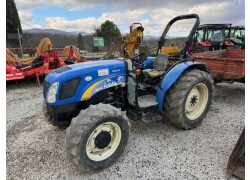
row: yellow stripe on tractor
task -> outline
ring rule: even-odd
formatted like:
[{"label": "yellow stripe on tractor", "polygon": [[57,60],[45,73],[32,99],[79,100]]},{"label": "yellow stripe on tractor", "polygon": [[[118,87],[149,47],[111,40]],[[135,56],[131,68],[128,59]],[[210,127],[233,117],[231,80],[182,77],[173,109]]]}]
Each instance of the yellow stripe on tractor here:
[{"label": "yellow stripe on tractor", "polygon": [[97,82],[90,86],[84,93],[81,98],[81,101],[90,99],[91,92],[92,92],[94,88],[102,82],[106,80],[107,79],[103,79],[103,80]]}]

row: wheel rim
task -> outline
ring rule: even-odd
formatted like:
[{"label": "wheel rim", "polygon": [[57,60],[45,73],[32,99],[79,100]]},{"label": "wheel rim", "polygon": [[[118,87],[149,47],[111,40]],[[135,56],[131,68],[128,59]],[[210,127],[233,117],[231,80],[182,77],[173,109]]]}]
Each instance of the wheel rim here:
[{"label": "wheel rim", "polygon": [[204,111],[207,105],[208,101],[208,90],[207,86],[203,83],[199,83],[191,90],[186,100],[185,109],[186,116],[191,120],[194,120],[198,118]]},{"label": "wheel rim", "polygon": [[118,124],[117,124],[113,122],[105,122],[97,127],[91,134],[88,139],[86,146],[86,151],[87,155],[91,160],[96,161],[101,161],[106,159],[112,155],[116,150],[120,143],[121,139],[121,130]]}]

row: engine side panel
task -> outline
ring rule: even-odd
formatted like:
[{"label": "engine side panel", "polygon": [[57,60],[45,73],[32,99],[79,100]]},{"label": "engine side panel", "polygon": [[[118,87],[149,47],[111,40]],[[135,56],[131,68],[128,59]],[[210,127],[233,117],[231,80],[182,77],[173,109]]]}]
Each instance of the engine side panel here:
[{"label": "engine side panel", "polygon": [[90,99],[92,96],[98,92],[108,88],[122,84],[126,80],[126,76],[124,75],[117,75],[119,76],[108,77],[110,78],[103,79],[93,84],[86,89],[83,94],[81,98],[81,101]]}]

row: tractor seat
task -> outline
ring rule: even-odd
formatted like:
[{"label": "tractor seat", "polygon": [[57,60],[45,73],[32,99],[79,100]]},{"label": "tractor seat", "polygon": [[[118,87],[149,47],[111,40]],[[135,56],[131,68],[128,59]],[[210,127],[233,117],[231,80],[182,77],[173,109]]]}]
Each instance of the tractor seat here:
[{"label": "tractor seat", "polygon": [[155,57],[157,58],[153,61],[153,69],[149,69],[143,70],[143,72],[142,73],[149,76],[153,78],[158,77],[164,74],[166,71],[167,70],[169,61],[168,62],[169,55],[167,54],[159,54]]}]

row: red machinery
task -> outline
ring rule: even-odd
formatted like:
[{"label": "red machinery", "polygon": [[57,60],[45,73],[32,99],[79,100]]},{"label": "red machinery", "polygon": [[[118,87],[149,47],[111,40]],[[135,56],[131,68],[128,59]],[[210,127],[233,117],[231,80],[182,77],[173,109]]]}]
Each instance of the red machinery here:
[{"label": "red machinery", "polygon": [[19,59],[18,56],[11,52],[10,50],[6,49],[6,81],[24,79],[25,77],[36,76],[37,80],[38,84],[39,82],[39,76],[43,76],[46,75],[55,69],[61,67],[65,65],[70,64],[78,63],[87,61],[78,51],[76,47],[72,46],[68,46],[64,48],[63,52],[58,52],[44,48],[42,47],[48,46],[49,48],[50,49],[51,45],[50,41],[46,38],[47,39],[40,41],[44,43],[40,43],[39,45],[40,49],[46,49],[46,51],[42,51],[40,50],[38,55],[38,51],[35,58],[23,59]]},{"label": "red machinery", "polygon": [[60,53],[49,51],[49,52],[40,54],[40,57],[35,59],[30,66],[25,66],[27,67],[22,66],[22,64],[18,63],[16,66],[12,65],[6,65],[6,80],[12,80],[23,79],[28,76],[36,75],[37,77],[45,75],[52,71],[52,70],[62,66],[65,65],[64,59],[60,57]]},{"label": "red machinery", "polygon": [[42,76],[46,75],[55,69],[68,64],[72,64],[76,62],[77,63],[86,61],[86,60],[83,56],[80,60],[74,56],[73,52],[70,51],[69,55],[66,60],[63,57],[61,52],[51,51],[47,51],[49,52],[42,53],[41,52],[39,57],[33,60],[32,64],[29,66],[24,67],[21,63],[16,63],[16,65],[6,65],[6,79],[7,81],[12,80],[24,79],[25,77],[30,76],[36,76],[39,83],[39,81],[38,76]]}]

